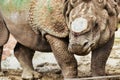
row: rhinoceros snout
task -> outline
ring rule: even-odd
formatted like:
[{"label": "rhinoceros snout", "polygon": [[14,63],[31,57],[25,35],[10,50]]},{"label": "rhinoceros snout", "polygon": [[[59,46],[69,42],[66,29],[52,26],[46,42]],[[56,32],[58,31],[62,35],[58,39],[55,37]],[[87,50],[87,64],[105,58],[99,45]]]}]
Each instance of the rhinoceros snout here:
[{"label": "rhinoceros snout", "polygon": [[70,52],[76,54],[81,55],[85,53],[86,55],[91,49],[90,45],[88,41],[89,40],[83,40],[85,41],[81,41],[80,43],[77,42],[73,43],[69,43],[68,50]]}]

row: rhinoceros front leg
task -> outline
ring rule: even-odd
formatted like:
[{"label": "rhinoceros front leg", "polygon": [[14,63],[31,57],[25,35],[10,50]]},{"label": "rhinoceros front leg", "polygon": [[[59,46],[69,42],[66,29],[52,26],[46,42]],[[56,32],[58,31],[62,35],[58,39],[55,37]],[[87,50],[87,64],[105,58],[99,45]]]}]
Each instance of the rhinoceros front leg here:
[{"label": "rhinoceros front leg", "polygon": [[114,35],[108,42],[99,48],[94,50],[92,54],[91,65],[92,76],[102,76],[106,75],[105,72],[105,66],[111,51],[114,41]]},{"label": "rhinoceros front leg", "polygon": [[14,50],[16,58],[17,58],[21,65],[23,69],[22,78],[25,79],[31,79],[29,80],[33,79],[36,79],[41,77],[41,74],[37,72],[35,72],[33,67],[32,60],[33,56],[35,51],[28,48],[18,43],[17,42],[15,49]]},{"label": "rhinoceros front leg", "polygon": [[54,37],[50,35],[46,35],[46,37],[50,44],[53,52],[57,61],[58,61],[59,66],[61,67],[64,78],[72,78],[77,76],[77,62],[73,54],[69,53],[68,50],[68,46],[67,42],[64,41],[64,40]]}]

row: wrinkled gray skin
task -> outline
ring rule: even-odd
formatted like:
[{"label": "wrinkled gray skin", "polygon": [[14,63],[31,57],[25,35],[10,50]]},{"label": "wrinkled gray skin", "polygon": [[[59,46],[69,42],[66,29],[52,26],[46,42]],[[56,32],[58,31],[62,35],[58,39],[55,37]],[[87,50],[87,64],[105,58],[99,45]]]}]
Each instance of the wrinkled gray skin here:
[{"label": "wrinkled gray skin", "polygon": [[[26,12],[20,13],[16,15],[16,19],[15,19],[12,21],[8,20],[10,19],[5,18],[6,23],[10,25],[6,26],[4,21],[2,17],[0,17],[0,52],[2,55],[2,50],[3,46],[7,41],[9,36],[9,32],[13,35],[18,42],[16,45],[16,47],[14,49],[15,55],[18,60],[23,68],[22,78],[26,79],[39,78],[41,77],[41,74],[34,71],[33,65],[32,63],[32,59],[35,51],[48,52],[54,51],[53,52],[58,63],[61,68],[64,78],[72,78],[77,77],[78,72],[77,67],[77,62],[74,56],[74,54],[81,55],[85,55],[92,51],[91,66],[92,77],[93,76],[101,76],[106,75],[105,72],[105,68],[106,62],[109,56],[113,45],[114,39],[114,33],[115,29],[114,28],[115,24],[113,23],[116,23],[116,13],[113,15],[110,14],[108,10],[110,10],[108,8],[104,8],[100,6],[98,6],[96,7],[97,4],[92,2],[94,2],[97,0],[79,0],[82,2],[74,8],[69,12],[69,16],[66,16],[70,19],[68,20],[69,26],[70,33],[69,31],[69,36],[65,38],[61,38],[55,37],[51,35],[47,34],[43,36],[41,34],[35,34],[35,32],[33,32],[27,21],[26,14]],[[83,18],[79,20],[83,20],[83,19],[87,20],[87,28],[81,31],[77,32],[74,32],[76,31],[72,29],[72,25],[71,25],[74,20],[81,17]],[[80,5],[84,4],[81,9],[86,9],[84,13],[84,10],[82,13],[80,6]],[[111,29],[111,25],[114,25],[113,28],[114,29]],[[87,9],[84,5],[88,5]],[[81,23],[82,27],[85,27]],[[73,6],[74,6],[73,2],[72,5]],[[108,23],[107,21],[109,21],[109,25]],[[110,21],[115,21],[115,22],[112,22]],[[110,19],[109,17],[110,15]]]}]

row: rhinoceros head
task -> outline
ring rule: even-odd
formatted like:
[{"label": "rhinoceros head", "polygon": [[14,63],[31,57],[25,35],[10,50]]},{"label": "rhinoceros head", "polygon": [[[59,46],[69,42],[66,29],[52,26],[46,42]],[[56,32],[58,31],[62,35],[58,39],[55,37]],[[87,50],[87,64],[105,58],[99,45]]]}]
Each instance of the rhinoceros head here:
[{"label": "rhinoceros head", "polygon": [[[70,16],[66,18],[68,22],[67,23],[69,27],[70,32],[69,33],[69,41],[68,50],[72,53],[80,55],[85,55],[89,53],[92,50],[108,41],[111,36],[113,35],[116,28],[117,20],[117,12],[115,8],[116,5],[114,0],[70,0],[70,3],[68,3],[69,7],[66,8],[66,11],[68,8],[68,13],[64,14]],[[71,7],[70,11],[69,9]]]}]

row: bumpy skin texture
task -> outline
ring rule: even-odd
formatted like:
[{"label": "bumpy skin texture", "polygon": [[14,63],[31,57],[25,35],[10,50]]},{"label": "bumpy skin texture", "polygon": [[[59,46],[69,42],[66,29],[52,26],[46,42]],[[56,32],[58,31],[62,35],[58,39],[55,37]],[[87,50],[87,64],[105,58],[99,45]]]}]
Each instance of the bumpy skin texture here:
[{"label": "bumpy skin texture", "polygon": [[[43,52],[49,52],[53,51],[54,55],[55,55],[56,59],[62,70],[63,76],[66,78],[70,78],[77,77],[77,72],[78,74],[77,67],[77,62],[74,56],[75,52],[73,52],[71,53],[68,49],[70,37],[62,38],[56,37],[49,34],[42,35],[42,33],[36,34],[32,29],[28,23],[27,18],[26,19],[27,13],[25,12],[21,12],[23,13],[18,13],[20,14],[16,16],[17,18],[13,20],[15,21],[10,21],[10,20],[5,18],[6,23],[9,24],[8,27],[7,27],[11,34],[15,37],[18,42],[16,45],[15,50],[14,48],[16,58],[18,59],[23,68],[22,78],[27,79],[39,78],[42,76],[33,70],[32,59],[35,50]],[[97,38],[99,33],[100,40],[98,40],[99,43],[92,49],[93,53],[92,52],[91,66],[92,76],[98,76],[105,75],[105,65],[108,58],[113,45],[114,37],[114,32],[116,27],[113,26],[113,30],[114,29],[112,34],[109,33],[112,32],[108,26],[103,29],[100,29],[101,27],[97,29],[92,27],[89,28],[92,29],[94,29],[88,34],[86,33],[82,35],[82,37],[75,34],[75,37],[79,38],[77,42],[82,42],[80,38],[88,37],[86,38],[91,39],[92,39],[91,36],[94,36],[93,39]],[[70,11],[71,6],[74,6],[74,4],[79,4],[74,2],[69,2],[66,0],[65,1],[67,5],[69,4],[70,5],[65,7],[70,7],[64,9],[68,11],[66,12],[69,14],[63,14],[66,15],[68,17],[71,10]],[[85,1],[85,3],[93,0],[78,0],[79,1]],[[88,54],[86,53],[80,53],[83,54]],[[66,22],[67,20],[69,18],[66,18]],[[112,18],[114,19],[113,15],[112,17]],[[74,1],[72,0],[71,0],[69,1]],[[103,8],[99,9],[102,10],[102,9]],[[79,51],[82,52],[82,50]],[[112,21],[111,19],[110,22]],[[89,40],[88,42],[90,42]],[[104,45],[103,43],[104,41]],[[2,47],[0,48],[2,49]],[[2,50],[0,51],[2,52]],[[94,0],[95,1],[97,0]],[[102,16],[103,18],[103,15]],[[96,32],[98,33],[95,33]],[[92,35],[89,35],[90,34]]]},{"label": "bumpy skin texture", "polygon": [[[101,76],[106,75],[105,72],[105,68],[106,62],[110,54],[114,41],[114,36],[112,36],[112,38],[106,43],[98,48],[94,50],[93,49],[91,61],[91,66],[92,76]],[[97,71],[96,72],[96,70],[97,70]]]},{"label": "bumpy skin texture", "polygon": [[72,78],[77,77],[77,63],[75,58],[73,54],[69,53],[68,48],[68,41],[67,43],[64,39],[60,39],[50,35],[46,35],[46,37],[51,46],[53,52],[57,61],[58,61],[58,63],[60,66],[62,70],[62,72],[65,78],[69,78],[67,77]]},{"label": "bumpy skin texture", "polygon": [[[41,30],[43,30],[48,33],[57,37],[65,38],[68,34],[69,32],[66,24],[65,21],[63,14],[62,15],[63,7],[64,7],[63,4],[62,0],[50,0],[52,1],[44,0],[46,1],[40,0],[32,0],[31,3],[30,9],[29,12],[29,22],[31,26],[34,31],[34,32],[39,33],[38,31]],[[39,13],[39,17],[38,15]],[[43,7],[40,7],[41,6]]]}]

